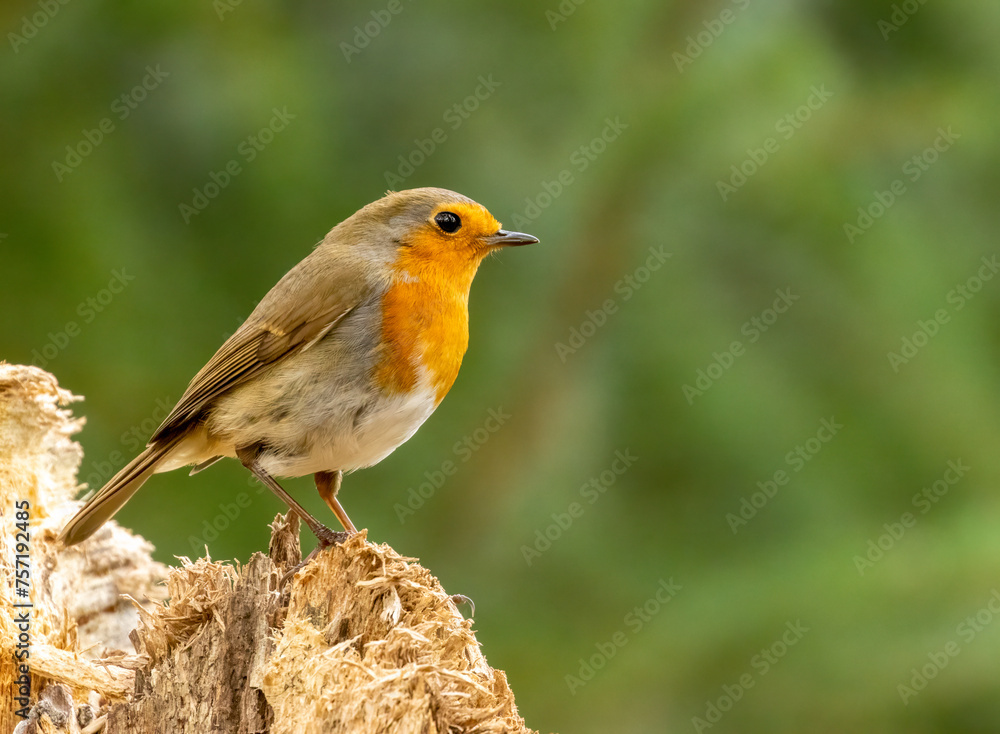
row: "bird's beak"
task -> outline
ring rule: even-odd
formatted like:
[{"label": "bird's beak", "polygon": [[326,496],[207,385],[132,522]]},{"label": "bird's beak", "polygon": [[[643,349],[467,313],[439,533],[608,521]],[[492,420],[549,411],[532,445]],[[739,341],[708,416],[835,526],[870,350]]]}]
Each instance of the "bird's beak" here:
[{"label": "bird's beak", "polygon": [[485,242],[490,246],[516,246],[532,244],[539,242],[538,238],[526,233],[517,232],[500,229],[495,234],[485,237]]}]

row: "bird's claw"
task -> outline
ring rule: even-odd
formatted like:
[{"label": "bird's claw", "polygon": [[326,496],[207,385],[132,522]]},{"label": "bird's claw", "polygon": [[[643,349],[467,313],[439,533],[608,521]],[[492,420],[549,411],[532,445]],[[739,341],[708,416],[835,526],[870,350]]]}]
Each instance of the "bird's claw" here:
[{"label": "bird's claw", "polygon": [[348,539],[351,534],[347,532],[336,532],[321,524],[314,532],[319,542],[320,547],[325,548],[342,543]]}]

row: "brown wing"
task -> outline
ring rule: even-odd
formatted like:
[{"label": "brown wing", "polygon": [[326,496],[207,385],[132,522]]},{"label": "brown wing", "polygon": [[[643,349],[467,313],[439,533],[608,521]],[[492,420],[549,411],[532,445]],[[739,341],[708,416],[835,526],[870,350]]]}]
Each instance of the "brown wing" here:
[{"label": "brown wing", "polygon": [[343,278],[329,278],[329,267],[303,267],[315,253],[294,268],[268,293],[248,319],[223,345],[193,379],[178,403],[150,439],[150,445],[166,438],[196,418],[214,398],[251,378],[288,355],[307,349],[337,326],[363,299],[367,289],[357,281],[351,282]]}]

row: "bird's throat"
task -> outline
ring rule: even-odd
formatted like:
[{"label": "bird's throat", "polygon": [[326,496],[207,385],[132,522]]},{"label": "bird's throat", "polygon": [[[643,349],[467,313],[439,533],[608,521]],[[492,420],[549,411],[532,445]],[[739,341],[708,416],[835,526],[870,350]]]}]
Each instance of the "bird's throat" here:
[{"label": "bird's throat", "polygon": [[375,368],[375,381],[383,391],[390,394],[408,392],[417,388],[422,379],[426,379],[435,395],[435,404],[440,403],[456,379],[468,342],[468,301],[471,284],[481,259],[437,258],[422,258],[404,249],[393,266],[393,283],[383,297],[381,354]]}]

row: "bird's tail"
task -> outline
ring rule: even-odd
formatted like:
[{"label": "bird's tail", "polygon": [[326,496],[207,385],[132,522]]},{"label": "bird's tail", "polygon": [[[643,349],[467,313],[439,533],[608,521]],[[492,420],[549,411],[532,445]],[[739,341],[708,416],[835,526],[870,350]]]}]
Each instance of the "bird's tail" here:
[{"label": "bird's tail", "polygon": [[158,466],[177,442],[169,440],[157,443],[147,448],[114,476],[103,488],[82,507],[65,526],[59,536],[59,542],[64,546],[74,545],[86,539],[115,514],[134,494],[156,470]]}]

